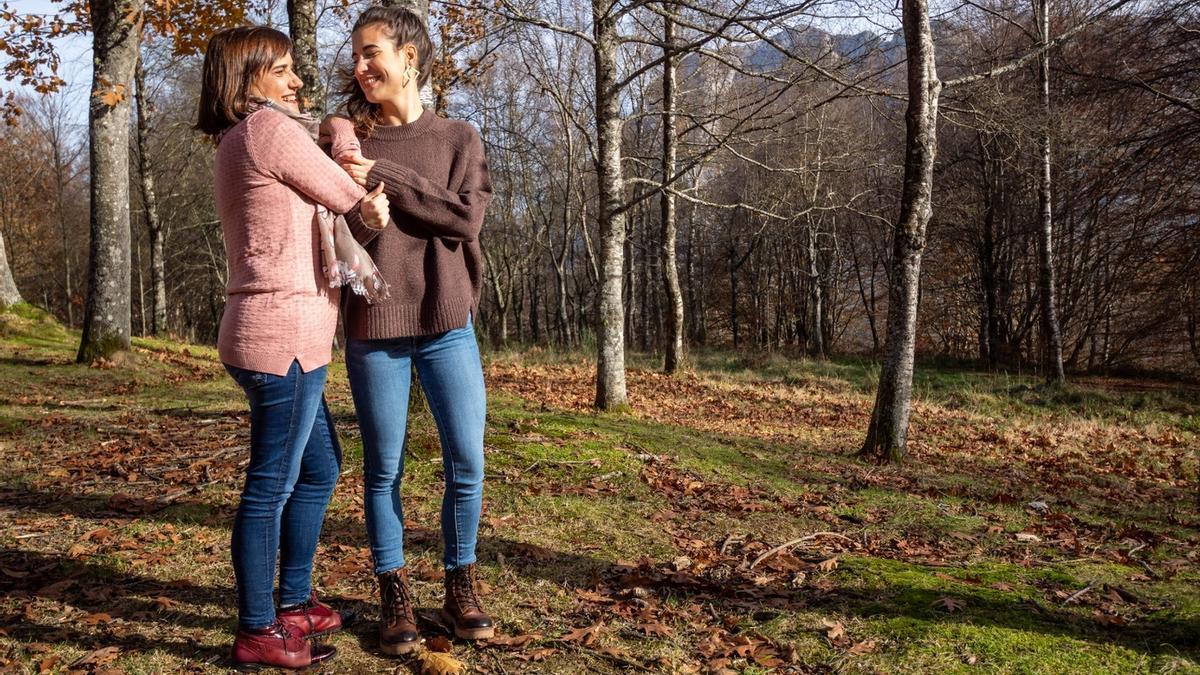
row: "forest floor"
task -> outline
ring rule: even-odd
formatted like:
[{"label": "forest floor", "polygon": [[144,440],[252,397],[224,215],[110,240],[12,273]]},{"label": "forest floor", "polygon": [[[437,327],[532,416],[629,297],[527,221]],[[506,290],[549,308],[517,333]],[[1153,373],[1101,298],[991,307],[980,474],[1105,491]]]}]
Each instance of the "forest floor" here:
[{"label": "forest floor", "polygon": [[[1020,377],[919,366],[909,462],[879,467],[853,458],[867,425],[876,370],[870,363],[698,354],[689,373],[667,378],[636,358],[629,373],[630,413],[592,412],[592,366],[581,356],[529,350],[488,353],[487,483],[479,549],[485,606],[497,617],[501,636],[487,644],[431,641],[477,673],[666,672],[1200,672],[1200,517],[1197,506],[1200,393],[1195,388],[1107,379],[1047,391]],[[135,350],[100,368],[73,364],[78,337],[32,309],[18,308],[0,318],[0,672],[219,672],[226,668],[234,623],[228,537],[249,435],[245,402],[211,349],[158,340],[135,340]],[[375,592],[363,527],[361,447],[343,367],[335,362],[328,391],[345,451],[344,473],[326,521],[315,577],[321,597],[364,618],[331,639],[341,653],[326,672],[418,672],[417,661],[385,658],[374,648]],[[426,634],[438,635],[441,466],[436,431],[425,413],[414,418],[404,488],[408,557]]]}]

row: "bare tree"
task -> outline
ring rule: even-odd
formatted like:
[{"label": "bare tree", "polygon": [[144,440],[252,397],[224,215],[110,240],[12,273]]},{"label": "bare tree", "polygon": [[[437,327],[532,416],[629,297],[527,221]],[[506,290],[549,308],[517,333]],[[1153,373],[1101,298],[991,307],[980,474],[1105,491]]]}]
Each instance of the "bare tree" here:
[{"label": "bare tree", "polygon": [[136,142],[142,202],[145,222],[150,238],[150,260],[153,307],[151,331],[154,335],[163,335],[166,331],[167,309],[166,302],[167,298],[165,276],[164,245],[165,234],[158,207],[154,176],[151,170],[151,150],[149,146],[150,122],[150,110],[149,93],[146,89],[143,62],[140,54],[135,66],[135,88],[137,117]]},{"label": "bare tree", "polygon": [[89,6],[93,36],[93,81],[89,110],[91,186],[91,236],[88,292],[83,324],[83,332],[77,360],[84,363],[107,357],[130,346],[130,247],[128,138],[130,117],[130,82],[138,55],[143,15],[143,0],[93,0]]},{"label": "bare tree", "polygon": [[1052,211],[1052,155],[1050,139],[1051,129],[1049,73],[1050,65],[1050,52],[1047,46],[1050,41],[1049,0],[1036,0],[1035,15],[1037,19],[1040,45],[1043,49],[1039,58],[1038,73],[1042,119],[1042,127],[1039,140],[1041,169],[1039,185],[1040,223],[1038,242],[1039,270],[1039,286],[1044,349],[1044,359],[1047,381],[1059,384],[1065,381],[1061,332],[1056,305],[1055,274],[1053,248],[1054,233]]},{"label": "bare tree", "polygon": [[932,213],[933,170],[937,147],[938,100],[942,85],[937,76],[934,47],[927,0],[903,0],[903,28],[907,58],[907,93],[905,160],[900,215],[894,231],[892,247],[892,275],[883,363],[873,412],[861,454],[882,461],[898,461],[904,457],[911,410],[912,381],[922,254],[924,250],[926,228]]},{"label": "bare tree", "polygon": [[[664,372],[670,374],[675,372],[681,364],[684,356],[684,305],[679,280],[676,250],[677,231],[675,197],[673,191],[663,188],[661,196],[661,236],[663,281],[669,315],[665,324],[666,329],[664,359]],[[676,65],[672,51],[677,48],[674,33],[674,19],[671,5],[665,4],[663,10],[663,26],[664,57],[662,81],[663,92],[662,143],[663,147],[662,172],[664,181],[676,174],[677,130],[675,113],[676,101]]]}]

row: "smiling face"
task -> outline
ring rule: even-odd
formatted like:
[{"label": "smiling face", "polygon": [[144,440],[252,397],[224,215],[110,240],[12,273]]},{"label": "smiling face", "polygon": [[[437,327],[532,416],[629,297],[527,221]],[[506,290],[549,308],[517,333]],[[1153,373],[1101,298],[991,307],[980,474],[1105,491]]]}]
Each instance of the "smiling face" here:
[{"label": "smiling face", "polygon": [[265,70],[255,77],[249,88],[249,93],[254,96],[271,100],[297,114],[300,112],[297,94],[303,83],[293,70],[293,58],[289,52],[281,58],[277,59]]},{"label": "smiling face", "polygon": [[395,99],[403,94],[408,87],[418,88],[417,77],[410,77],[405,73],[408,68],[417,66],[417,49],[410,43],[398,48],[393,38],[388,33],[384,24],[370,24],[357,29],[352,36],[354,76],[366,99],[372,103]]}]

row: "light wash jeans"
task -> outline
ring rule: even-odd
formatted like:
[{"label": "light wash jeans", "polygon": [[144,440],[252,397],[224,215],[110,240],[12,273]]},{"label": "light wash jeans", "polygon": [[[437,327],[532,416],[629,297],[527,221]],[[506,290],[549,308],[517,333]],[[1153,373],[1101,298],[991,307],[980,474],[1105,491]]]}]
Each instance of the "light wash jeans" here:
[{"label": "light wash jeans", "polygon": [[454,569],[474,562],[482,499],[484,468],[483,440],[486,410],[486,396],[478,347],[470,319],[465,327],[433,335],[377,340],[348,340],[346,350],[347,369],[364,445],[365,518],[376,574],[403,567],[403,511],[400,499],[411,374],[414,363],[439,432],[446,483],[441,512],[445,569]]}]

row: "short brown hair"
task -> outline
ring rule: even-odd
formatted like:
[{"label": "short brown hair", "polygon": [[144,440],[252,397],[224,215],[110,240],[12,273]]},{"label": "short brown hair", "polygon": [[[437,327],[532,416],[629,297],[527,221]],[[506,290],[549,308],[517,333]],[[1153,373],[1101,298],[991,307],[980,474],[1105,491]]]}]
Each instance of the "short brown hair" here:
[{"label": "short brown hair", "polygon": [[[352,33],[370,25],[382,25],[387,35],[395,44],[397,49],[411,43],[417,49],[418,87],[424,87],[430,77],[432,66],[433,46],[424,22],[412,11],[399,6],[373,6],[364,11],[355,22]],[[354,75],[354,70],[352,66],[341,71],[343,81],[340,93],[346,98],[342,106],[348,118],[352,120],[357,128],[365,134],[369,134],[377,122],[380,112],[380,106],[367,100]]]},{"label": "short brown hair", "polygon": [[291,52],[292,43],[286,34],[272,28],[257,26],[242,26],[218,31],[208,42],[203,65],[202,85],[196,129],[214,137],[241,121],[247,114],[249,88],[254,78],[271,67],[273,63]]}]

